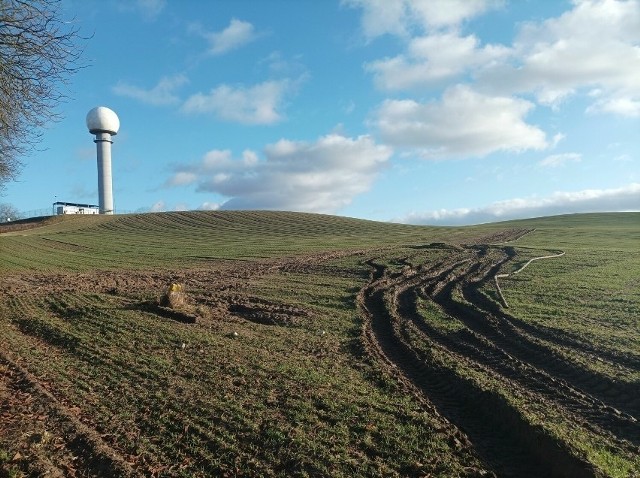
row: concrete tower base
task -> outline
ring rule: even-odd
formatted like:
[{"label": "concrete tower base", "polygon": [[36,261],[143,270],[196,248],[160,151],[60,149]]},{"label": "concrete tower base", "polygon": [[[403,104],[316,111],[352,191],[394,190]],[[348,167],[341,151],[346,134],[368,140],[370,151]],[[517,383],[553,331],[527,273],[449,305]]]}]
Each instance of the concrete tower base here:
[{"label": "concrete tower base", "polygon": [[111,134],[102,132],[96,134],[95,142],[97,146],[98,185],[99,195],[99,208],[100,214],[114,214],[112,187],[111,147],[112,141]]}]

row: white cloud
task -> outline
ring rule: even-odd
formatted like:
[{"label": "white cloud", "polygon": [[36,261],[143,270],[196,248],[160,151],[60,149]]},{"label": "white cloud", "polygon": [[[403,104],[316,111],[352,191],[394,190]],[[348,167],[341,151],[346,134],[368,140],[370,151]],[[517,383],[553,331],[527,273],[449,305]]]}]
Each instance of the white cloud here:
[{"label": "white cloud", "polygon": [[623,97],[615,97],[615,96],[597,101],[587,109],[587,113],[611,113],[629,117],[640,117],[640,93],[637,98]]},{"label": "white cloud", "polygon": [[230,150],[213,150],[205,154],[202,161],[202,166],[206,172],[207,171],[215,170],[216,168],[227,167],[231,165],[233,160],[232,155]]},{"label": "white cloud", "polygon": [[203,210],[216,210],[220,209],[220,205],[219,203],[207,202],[203,202],[198,208],[198,209]]},{"label": "white cloud", "polygon": [[183,105],[182,110],[187,113],[212,113],[222,120],[247,124],[272,124],[280,121],[284,118],[279,110],[283,107],[285,95],[294,93],[297,87],[294,81],[286,80],[269,81],[249,87],[234,87],[227,85],[221,85],[211,90],[208,94],[198,93],[189,97]]},{"label": "white cloud", "polygon": [[365,65],[365,70],[373,73],[376,84],[380,89],[395,90],[408,89],[427,85],[449,79],[462,74],[474,67],[486,66],[508,55],[510,49],[499,45],[489,45],[480,47],[478,38],[473,35],[462,37],[456,32],[445,32],[427,36],[414,38],[410,42],[406,53],[393,57],[375,61]]},{"label": "white cloud", "polygon": [[362,22],[362,29],[365,37],[371,39],[384,34],[393,34],[402,36],[407,34],[406,17],[406,1],[372,0],[343,0],[342,4],[354,7],[358,7],[363,9]]},{"label": "white cloud", "polygon": [[342,4],[363,9],[362,24],[363,34],[368,40],[386,34],[406,36],[416,29],[420,31],[455,26],[486,11],[502,3],[501,1],[491,0],[354,0],[343,0]]},{"label": "white cloud", "polygon": [[[163,212],[167,211],[168,207],[164,200],[160,200],[156,202],[147,210],[143,208],[138,210],[137,212]],[[169,208],[170,210],[175,211],[186,211],[190,210],[188,204],[183,202],[179,202],[174,205],[173,208]]]},{"label": "white cloud", "polygon": [[445,91],[441,102],[419,103],[413,100],[386,100],[377,111],[374,121],[384,140],[395,146],[420,148],[424,157],[437,158],[452,156],[483,156],[496,151],[521,151],[529,149],[543,149],[548,147],[545,133],[537,127],[527,124],[523,118],[533,108],[533,104],[525,100],[508,97],[483,95],[464,85],[457,85]]},{"label": "white cloud", "polygon": [[176,104],[180,101],[179,97],[174,94],[174,91],[181,86],[189,82],[185,75],[180,74],[174,76],[161,78],[157,85],[152,88],[147,90],[127,83],[122,81],[118,82],[111,90],[117,95],[132,98],[145,103],[158,106]]},{"label": "white cloud", "polygon": [[554,148],[562,141],[566,138],[566,135],[563,133],[557,133],[553,136],[552,141],[552,145],[551,143],[552,148]]},{"label": "white cloud", "polygon": [[640,183],[633,183],[623,187],[611,189],[591,189],[574,192],[557,192],[545,198],[532,197],[511,199],[494,203],[488,206],[477,208],[445,210],[445,209],[423,213],[413,213],[404,218],[400,222],[416,224],[458,225],[483,223],[488,222],[562,214],[594,212],[640,211]]},{"label": "white cloud", "polygon": [[163,212],[166,210],[166,206],[164,201],[163,200],[159,200],[151,206],[150,211],[151,212]]},{"label": "white cloud", "polygon": [[193,173],[189,172],[179,172],[174,175],[166,185],[167,186],[185,186],[194,183],[197,179],[197,175]]},{"label": "white cloud", "polygon": [[256,165],[259,159],[257,154],[254,151],[250,150],[245,150],[242,155],[244,165],[250,167]]},{"label": "white cloud", "polygon": [[209,52],[213,55],[221,55],[251,42],[258,37],[254,27],[251,23],[239,20],[234,18],[226,28],[218,32],[207,32],[196,26],[192,28],[209,41]]},{"label": "white cloud", "polygon": [[613,160],[615,162],[622,162],[624,163],[633,162],[633,158],[628,154],[624,153],[614,157]]},{"label": "white cloud", "polygon": [[393,152],[389,147],[376,144],[370,136],[349,138],[331,133],[312,143],[291,141],[283,139],[264,148],[265,160],[258,160],[255,151],[245,151],[240,159],[233,159],[228,151],[211,150],[198,164],[180,166],[166,184],[173,184],[182,174],[197,174],[197,191],[212,192],[231,198],[220,207],[224,209],[268,209],[334,213],[350,203],[354,197],[368,190],[379,172],[385,165]]},{"label": "white cloud", "polygon": [[513,46],[513,62],[489,68],[479,74],[479,81],[486,90],[513,93],[525,93],[534,92],[541,103],[556,106],[572,95],[583,92],[588,96],[596,98],[589,112],[605,112],[629,116],[640,116],[640,2],[636,0],[574,0],[573,8],[560,16],[537,23],[528,23],[523,26]]},{"label": "white cloud", "polygon": [[343,0],[343,4],[362,9],[362,30],[369,40],[383,34],[399,35],[408,41],[406,49],[398,55],[378,59],[365,64],[365,69],[372,74],[377,87],[387,90],[401,90],[429,86],[467,74],[476,82],[475,89],[490,95],[504,96],[533,94],[538,102],[556,109],[575,94],[593,99],[587,113],[604,113],[636,118],[640,116],[640,0],[573,0],[571,9],[558,16],[541,21],[522,23],[512,45],[483,45],[475,35],[462,36],[460,24],[502,3],[494,1],[440,0]]},{"label": "white cloud", "polygon": [[464,21],[474,17],[502,3],[501,1],[481,0],[409,0],[408,3],[412,16],[420,21],[423,26],[434,28],[456,25]]},{"label": "white cloud", "polygon": [[548,156],[539,162],[538,164],[543,167],[550,167],[555,168],[566,164],[570,162],[581,162],[582,158],[581,154],[577,153],[564,153],[560,154],[556,154]]}]

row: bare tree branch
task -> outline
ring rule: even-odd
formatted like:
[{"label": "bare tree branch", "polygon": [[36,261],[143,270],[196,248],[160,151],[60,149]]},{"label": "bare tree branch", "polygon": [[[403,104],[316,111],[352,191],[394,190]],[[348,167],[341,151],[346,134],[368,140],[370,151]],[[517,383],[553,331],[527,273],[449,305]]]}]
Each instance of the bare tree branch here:
[{"label": "bare tree branch", "polygon": [[33,151],[42,136],[41,128],[61,118],[55,109],[68,98],[65,91],[71,76],[84,66],[79,63],[82,51],[78,44],[82,38],[76,25],[59,17],[60,0],[0,0],[0,189],[7,182],[16,178],[22,165],[22,158]]}]

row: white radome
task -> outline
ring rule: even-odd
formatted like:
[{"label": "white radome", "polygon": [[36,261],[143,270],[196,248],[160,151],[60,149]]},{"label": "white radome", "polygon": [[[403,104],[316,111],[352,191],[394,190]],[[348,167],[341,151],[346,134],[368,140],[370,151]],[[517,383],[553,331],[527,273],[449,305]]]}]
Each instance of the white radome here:
[{"label": "white radome", "polygon": [[86,118],[86,124],[91,134],[93,134],[106,132],[116,136],[120,126],[120,122],[118,117],[114,111],[104,106],[98,106],[89,111]]}]

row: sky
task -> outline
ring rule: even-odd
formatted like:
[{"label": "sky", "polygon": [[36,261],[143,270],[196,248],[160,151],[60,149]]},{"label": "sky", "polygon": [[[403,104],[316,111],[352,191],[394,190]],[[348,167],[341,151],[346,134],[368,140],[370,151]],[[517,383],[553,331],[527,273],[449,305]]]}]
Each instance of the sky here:
[{"label": "sky", "polygon": [[24,212],[48,208],[56,201],[98,204],[96,146],[84,123],[88,110],[105,105],[117,113],[122,127],[113,139],[112,160],[115,210],[121,213],[149,211],[263,209],[324,213],[375,220],[438,225],[470,224],[567,213],[640,210],[640,0],[100,0],[62,0],[62,17],[72,20],[86,39],[82,44],[85,67],[72,77],[67,89],[70,98],[58,108],[64,119],[47,127],[37,151],[24,159],[25,166],[18,180],[8,185],[1,200]]}]

